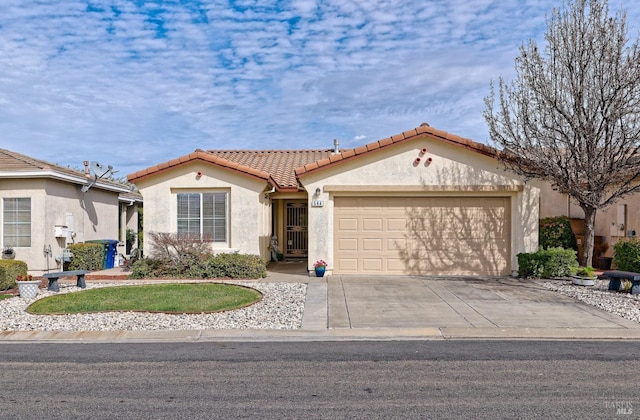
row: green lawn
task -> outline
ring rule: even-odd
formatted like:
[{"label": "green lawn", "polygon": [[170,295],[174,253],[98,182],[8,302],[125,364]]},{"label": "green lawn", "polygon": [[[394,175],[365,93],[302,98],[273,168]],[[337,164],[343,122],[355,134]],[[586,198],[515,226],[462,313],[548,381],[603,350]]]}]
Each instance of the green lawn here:
[{"label": "green lawn", "polygon": [[14,297],[14,295],[8,294],[0,294],[0,300],[6,299]]},{"label": "green lawn", "polygon": [[177,284],[164,284],[106,287],[46,297],[35,302],[27,308],[27,312],[34,314],[67,314],[118,311],[158,312],[171,313],[209,313],[236,309],[248,306],[261,300],[262,294],[257,290],[236,285],[215,283],[199,283],[195,284],[183,283]]}]

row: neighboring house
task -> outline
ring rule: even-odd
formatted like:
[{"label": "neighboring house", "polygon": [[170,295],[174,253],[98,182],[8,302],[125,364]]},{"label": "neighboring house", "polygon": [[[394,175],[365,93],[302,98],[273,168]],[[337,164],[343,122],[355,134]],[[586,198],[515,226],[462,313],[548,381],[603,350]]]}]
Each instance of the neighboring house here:
[{"label": "neighboring house", "polygon": [[538,245],[539,189],[501,168],[493,148],[423,125],[418,128],[353,149],[341,150],[197,150],[190,154],[131,174],[127,179],[137,185],[145,201],[145,231],[197,234],[223,253],[232,250],[271,258],[271,236],[277,237],[278,250],[287,258],[306,258],[309,271],[316,260],[327,260],[329,273],[369,274],[506,275],[517,269],[517,253],[534,251]]},{"label": "neighboring house", "polygon": [[[596,249],[598,243],[603,244],[600,248],[607,249],[602,256],[613,256],[613,247],[617,242],[626,237],[635,237],[640,231],[640,194],[632,194],[620,200],[606,209],[598,210],[594,230],[596,236]],[[584,219],[584,213],[574,200],[565,195],[554,191],[550,184],[541,185],[542,198],[540,208],[540,218],[546,217],[567,216],[573,219]],[[594,258],[594,267],[599,264]]]},{"label": "neighboring house", "polygon": [[96,179],[86,171],[80,172],[0,148],[0,239],[2,248],[12,247],[16,253],[15,258],[26,262],[30,274],[37,274],[61,268],[58,262],[64,250],[68,245],[89,240],[124,240],[127,228],[138,230],[137,210],[142,201],[141,195],[130,191],[126,185],[100,178],[85,193],[81,189]]}]

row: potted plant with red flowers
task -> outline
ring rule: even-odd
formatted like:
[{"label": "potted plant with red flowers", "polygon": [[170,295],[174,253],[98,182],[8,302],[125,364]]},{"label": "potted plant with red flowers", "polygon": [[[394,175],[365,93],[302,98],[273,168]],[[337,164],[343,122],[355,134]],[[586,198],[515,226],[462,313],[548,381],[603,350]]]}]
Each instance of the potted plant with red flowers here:
[{"label": "potted plant with red flowers", "polygon": [[315,273],[317,277],[323,277],[325,273],[326,268],[328,264],[323,260],[319,260],[314,263],[314,267]]},{"label": "potted plant with red flowers", "polygon": [[18,275],[16,279],[16,283],[18,287],[21,298],[35,298],[38,293],[40,284],[40,280],[34,280],[33,275],[24,274],[26,275]]}]

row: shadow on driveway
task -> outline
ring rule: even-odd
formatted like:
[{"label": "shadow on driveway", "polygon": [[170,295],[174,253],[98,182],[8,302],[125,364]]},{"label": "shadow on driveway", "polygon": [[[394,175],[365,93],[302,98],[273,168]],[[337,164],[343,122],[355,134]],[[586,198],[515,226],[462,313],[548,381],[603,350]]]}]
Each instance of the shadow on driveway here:
[{"label": "shadow on driveway", "polygon": [[567,328],[632,329],[640,329],[640,324],[619,317],[540,286],[535,281],[502,277],[438,277],[334,275],[328,279],[328,316],[329,328],[476,328],[480,329],[519,328],[548,329]]}]

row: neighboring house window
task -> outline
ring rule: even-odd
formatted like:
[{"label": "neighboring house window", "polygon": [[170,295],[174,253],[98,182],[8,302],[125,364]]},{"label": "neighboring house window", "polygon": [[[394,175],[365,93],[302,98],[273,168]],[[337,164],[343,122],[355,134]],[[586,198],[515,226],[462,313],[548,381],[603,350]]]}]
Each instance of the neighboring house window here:
[{"label": "neighboring house window", "polygon": [[8,247],[31,247],[31,198],[3,198],[3,246]]},{"label": "neighboring house window", "polygon": [[190,236],[198,238],[205,241],[218,242],[227,242],[227,193],[221,192],[219,193],[181,193],[177,194],[177,233],[181,236]]}]

